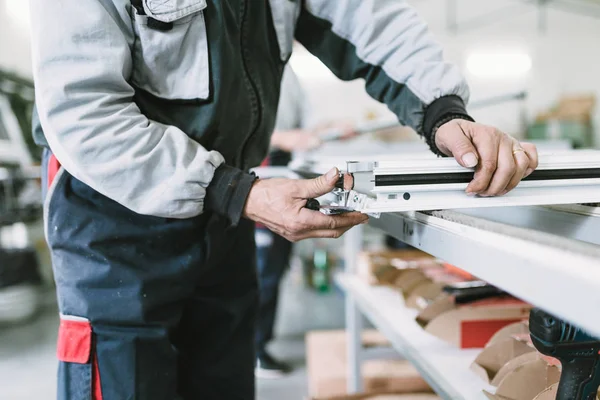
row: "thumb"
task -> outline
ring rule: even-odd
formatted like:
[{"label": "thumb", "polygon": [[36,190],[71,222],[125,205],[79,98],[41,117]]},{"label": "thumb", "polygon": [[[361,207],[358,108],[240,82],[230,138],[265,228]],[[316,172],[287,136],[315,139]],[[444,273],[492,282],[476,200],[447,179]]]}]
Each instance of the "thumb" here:
[{"label": "thumb", "polygon": [[[437,131],[436,138],[438,143],[438,147],[446,147],[452,155],[461,166],[469,168],[473,168],[478,165],[479,159],[476,149],[470,139],[466,136],[459,124],[452,124],[444,128],[444,132]],[[438,136],[441,132],[443,135]]]},{"label": "thumb", "polygon": [[315,198],[321,196],[330,192],[334,189],[339,176],[338,168],[333,168],[325,174],[313,179],[306,180],[300,181],[301,187],[301,191],[303,198]]}]

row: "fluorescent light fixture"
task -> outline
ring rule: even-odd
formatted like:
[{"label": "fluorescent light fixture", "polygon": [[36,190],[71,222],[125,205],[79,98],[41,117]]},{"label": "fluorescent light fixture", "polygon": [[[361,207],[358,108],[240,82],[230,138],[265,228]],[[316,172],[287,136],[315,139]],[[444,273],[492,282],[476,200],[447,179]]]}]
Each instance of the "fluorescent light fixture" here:
[{"label": "fluorescent light fixture", "polygon": [[24,28],[29,28],[29,0],[6,0],[6,8],[8,16],[12,18],[18,25]]},{"label": "fluorescent light fixture", "polygon": [[470,55],[467,60],[467,70],[473,75],[480,78],[506,78],[523,76],[531,69],[532,65],[531,57],[527,53],[513,52],[491,52],[487,53],[475,53]]}]

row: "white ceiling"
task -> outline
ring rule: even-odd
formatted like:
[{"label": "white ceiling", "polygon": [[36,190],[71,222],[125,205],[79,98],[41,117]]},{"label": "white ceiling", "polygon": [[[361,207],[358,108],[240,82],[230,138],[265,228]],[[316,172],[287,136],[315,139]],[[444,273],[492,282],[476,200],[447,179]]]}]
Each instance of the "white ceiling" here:
[{"label": "white ceiling", "polygon": [[[418,10],[423,18],[427,21],[433,31],[439,34],[445,34],[449,33],[448,27],[449,19],[452,20],[452,4],[455,4],[459,35],[477,35],[495,31],[511,34],[517,33],[521,34],[537,30],[540,15],[547,15],[547,31],[550,35],[554,32],[564,32],[565,26],[580,25],[585,29],[600,25],[600,0],[547,0],[547,7],[540,7],[536,5],[543,0],[409,0]],[[539,13],[541,9],[547,12]]]}]

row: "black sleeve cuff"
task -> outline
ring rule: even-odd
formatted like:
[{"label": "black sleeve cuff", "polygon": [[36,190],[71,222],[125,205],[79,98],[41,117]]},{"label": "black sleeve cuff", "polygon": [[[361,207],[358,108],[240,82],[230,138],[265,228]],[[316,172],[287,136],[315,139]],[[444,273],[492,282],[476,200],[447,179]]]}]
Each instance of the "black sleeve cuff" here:
[{"label": "black sleeve cuff", "polygon": [[432,151],[436,154],[441,156],[445,156],[437,147],[435,144],[435,132],[441,125],[454,119],[464,119],[474,122],[473,118],[469,116],[466,110],[464,102],[459,96],[453,95],[449,95],[437,99],[426,108],[423,124],[423,130],[426,141]]},{"label": "black sleeve cuff", "polygon": [[238,169],[223,164],[216,169],[212,180],[207,189],[205,200],[205,209],[227,217],[230,221],[232,226],[237,226],[242,215],[248,195],[253,184],[256,179],[254,175],[246,173]]}]

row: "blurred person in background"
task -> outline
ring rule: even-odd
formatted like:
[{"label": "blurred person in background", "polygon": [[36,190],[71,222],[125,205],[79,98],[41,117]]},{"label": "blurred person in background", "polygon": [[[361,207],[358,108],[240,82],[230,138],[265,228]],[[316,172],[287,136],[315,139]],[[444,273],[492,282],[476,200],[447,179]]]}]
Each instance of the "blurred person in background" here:
[{"label": "blurred person in background", "polygon": [[[291,371],[291,366],[272,356],[267,349],[269,342],[273,339],[280,284],[284,274],[289,265],[293,247],[292,243],[285,238],[273,232],[263,225],[257,223],[255,236],[257,247],[257,263],[259,282],[259,307],[255,340],[257,355],[256,376],[260,378],[278,378]],[[268,156],[260,166],[286,166],[291,160],[293,152],[309,151],[318,147],[322,144],[321,136],[332,129],[341,130],[342,139],[349,138],[355,135],[352,124],[342,121],[322,124],[314,128],[309,128],[310,103],[295,72],[288,62],[284,70],[275,127],[271,140],[271,148]]]}]

